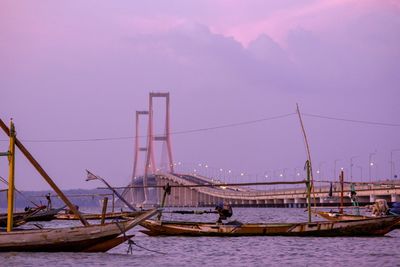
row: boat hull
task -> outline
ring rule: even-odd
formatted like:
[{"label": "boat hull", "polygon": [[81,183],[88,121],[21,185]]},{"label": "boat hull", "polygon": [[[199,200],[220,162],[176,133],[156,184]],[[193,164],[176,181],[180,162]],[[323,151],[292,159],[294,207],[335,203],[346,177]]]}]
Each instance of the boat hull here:
[{"label": "boat hull", "polygon": [[[101,225],[95,225],[75,227],[47,229],[27,230],[18,230],[11,232],[6,232],[0,233],[0,252],[13,251],[46,252],[104,252],[125,241],[127,237],[124,233],[145,220],[149,218],[158,212],[156,209],[145,213],[131,220],[119,222],[108,223]],[[123,235],[122,238],[117,236]]]},{"label": "boat hull", "polygon": [[257,224],[227,224],[205,223],[195,222],[191,223],[185,222],[161,222],[150,220],[146,220],[140,224],[147,230],[142,230],[143,233],[152,236],[166,235],[173,236],[306,236],[325,237],[348,236],[382,236],[392,230],[392,226],[400,220],[398,217],[386,217],[360,220],[356,221],[323,221],[311,223],[279,223]]},{"label": "boat hull", "polygon": [[[352,220],[360,220],[373,218],[377,218],[378,217],[366,216],[361,215],[345,214],[336,213],[332,212],[316,211],[315,214],[327,220],[332,221]],[[393,226],[393,229],[400,229],[400,221]]]}]

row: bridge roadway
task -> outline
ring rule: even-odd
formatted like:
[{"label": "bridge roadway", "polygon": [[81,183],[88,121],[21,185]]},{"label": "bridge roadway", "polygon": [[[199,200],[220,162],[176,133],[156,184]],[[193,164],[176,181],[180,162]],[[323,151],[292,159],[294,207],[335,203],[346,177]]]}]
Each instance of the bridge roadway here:
[{"label": "bridge roadway", "polygon": [[[197,175],[162,173],[157,173],[155,177],[157,185],[164,185],[168,183],[171,185],[183,185],[187,186],[194,185],[217,185],[217,187],[172,187],[171,194],[166,201],[166,206],[177,207],[185,207],[214,206],[219,203],[224,202],[228,202],[235,206],[284,207],[305,207],[307,202],[306,197],[306,188],[299,187],[290,189],[270,190],[257,190],[244,187],[225,186],[218,181]],[[385,199],[389,202],[400,202],[400,184],[397,180],[389,185],[378,185],[374,184],[364,185],[357,185],[356,190],[359,203],[363,205],[375,202],[375,199]],[[312,195],[315,199],[316,206],[331,206],[339,203],[339,192],[334,192],[332,198],[328,198],[329,189],[328,185],[323,187],[316,187]],[[350,185],[345,185],[344,191],[346,196],[344,199],[345,205],[352,205],[348,196],[350,189]],[[162,198],[163,190],[159,188],[157,191],[158,199]]]}]

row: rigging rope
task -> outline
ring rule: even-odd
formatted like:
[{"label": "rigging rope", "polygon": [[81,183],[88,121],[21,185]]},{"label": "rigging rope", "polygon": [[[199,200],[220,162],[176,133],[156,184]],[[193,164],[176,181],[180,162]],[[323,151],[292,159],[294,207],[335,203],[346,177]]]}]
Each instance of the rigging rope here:
[{"label": "rigging rope", "polygon": [[[229,128],[252,124],[289,117],[296,114],[296,111],[291,113],[259,119],[240,122],[220,125],[216,126],[194,129],[171,132],[170,135],[190,134],[191,133],[202,132],[220,129]],[[131,140],[136,138],[133,136],[122,136],[118,137],[91,138],[81,139],[20,139],[24,142],[35,143],[58,143],[81,142],[89,142],[108,141]],[[303,115],[309,117],[313,117],[323,119],[341,121],[360,124],[374,125],[381,126],[400,127],[400,124],[394,123],[388,123],[371,121],[350,119],[307,113],[300,113]],[[145,136],[138,136],[141,138],[145,138],[148,136],[144,135]],[[7,141],[9,140],[1,139],[0,142]]]},{"label": "rigging rope", "polygon": [[[198,132],[202,132],[220,129],[227,128],[236,127],[245,125],[254,124],[266,121],[280,119],[288,117],[297,114],[293,112],[291,113],[275,116],[264,118],[253,120],[239,122],[210,127],[186,130],[181,131],[171,132],[170,135],[176,135],[192,133]],[[87,142],[104,141],[127,140],[135,139],[135,136],[125,136],[121,137],[111,137],[99,138],[77,139],[20,139],[24,142],[37,143],[55,143],[78,142]],[[146,135],[142,136],[139,136],[139,138],[145,138],[148,136]],[[8,141],[6,140],[0,140],[1,141]]]}]

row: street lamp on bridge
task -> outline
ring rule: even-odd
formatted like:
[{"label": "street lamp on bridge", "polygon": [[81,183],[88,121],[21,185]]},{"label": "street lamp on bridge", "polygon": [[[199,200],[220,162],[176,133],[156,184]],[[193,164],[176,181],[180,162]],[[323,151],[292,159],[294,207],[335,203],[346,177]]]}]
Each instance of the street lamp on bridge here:
[{"label": "street lamp on bridge", "polygon": [[392,150],[391,151],[390,157],[391,167],[391,178],[389,179],[397,178],[397,174],[395,172],[395,164],[393,160],[393,154],[398,151],[400,151],[400,149],[394,149]]},{"label": "street lamp on bridge", "polygon": [[368,164],[369,170],[369,182],[371,182],[372,181],[371,170],[374,165],[375,165],[377,164],[372,161],[372,156],[376,155],[376,152],[372,152],[374,153],[370,153],[369,156],[369,160]]},{"label": "street lamp on bridge", "polygon": [[358,157],[360,156],[352,156],[350,159],[350,180],[353,181],[353,165],[354,167],[353,159]]},{"label": "street lamp on bridge", "polygon": [[326,163],[327,162],[321,161],[323,162],[319,162],[318,166],[317,175],[318,173],[318,177],[320,180],[323,172],[322,171],[322,165]]},{"label": "street lamp on bridge", "polygon": [[334,178],[333,179],[335,180],[337,178],[336,175],[337,162],[341,161],[341,159],[335,159],[334,162]]}]

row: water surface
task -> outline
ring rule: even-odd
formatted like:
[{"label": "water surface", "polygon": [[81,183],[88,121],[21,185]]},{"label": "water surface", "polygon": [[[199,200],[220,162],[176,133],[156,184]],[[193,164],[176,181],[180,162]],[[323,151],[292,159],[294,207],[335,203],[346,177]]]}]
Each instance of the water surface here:
[{"label": "water surface", "polygon": [[[400,230],[395,230],[383,237],[365,237],[361,238],[351,237],[342,238],[288,237],[267,236],[259,237],[148,237],[140,232],[141,227],[136,227],[129,232],[136,235],[133,239],[137,245],[160,253],[153,252],[134,246],[132,254],[126,254],[129,246],[125,243],[105,253],[19,253],[15,252],[5,253],[0,253],[0,266],[284,266],[400,266]],[[298,222],[307,220],[307,213],[302,209],[253,208],[235,208],[233,218],[243,222]],[[217,218],[214,214],[200,215],[188,215],[166,214],[164,219],[177,219],[213,221]],[[43,223],[44,226],[61,227],[72,224],[79,225],[79,222],[59,221]]]}]

